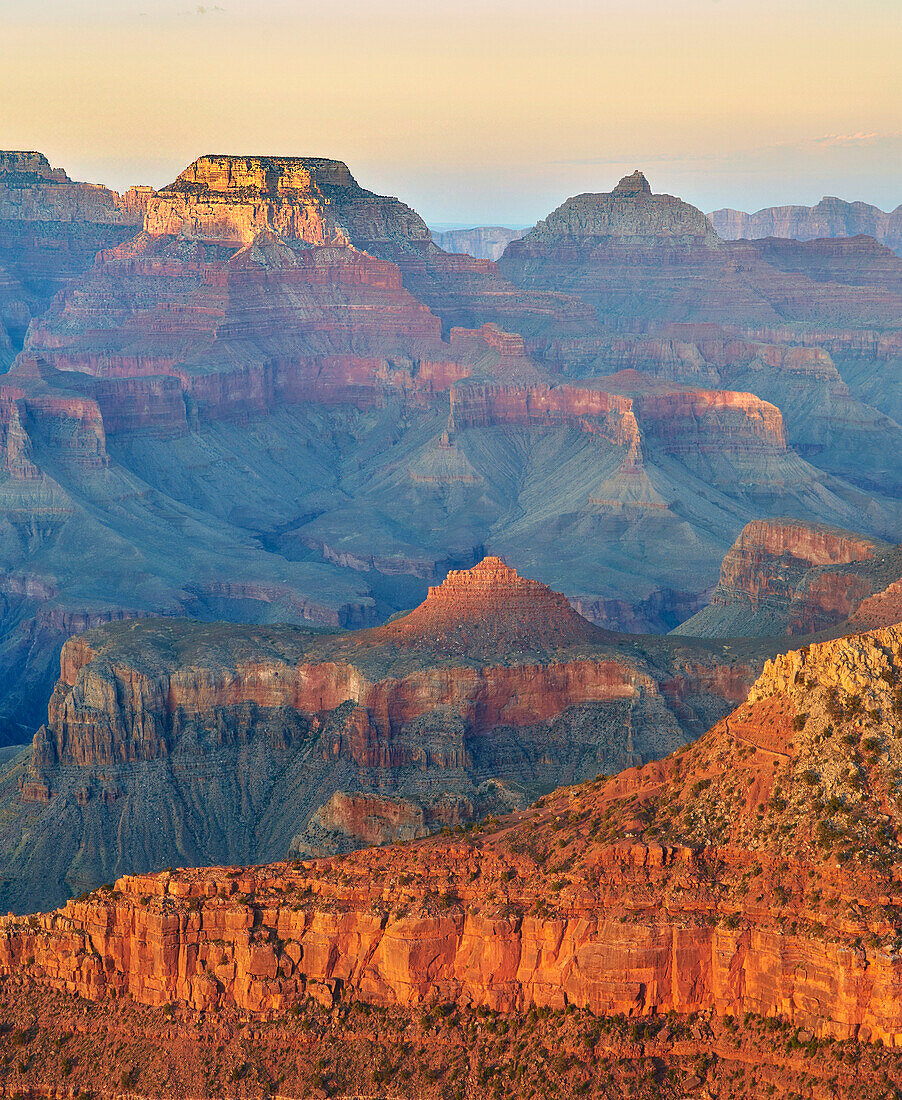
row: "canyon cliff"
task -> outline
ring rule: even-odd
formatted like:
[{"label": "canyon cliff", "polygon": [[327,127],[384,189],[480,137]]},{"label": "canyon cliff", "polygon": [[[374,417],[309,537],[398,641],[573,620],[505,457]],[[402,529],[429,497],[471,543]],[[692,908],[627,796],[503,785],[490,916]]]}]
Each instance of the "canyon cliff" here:
[{"label": "canyon cliff", "polygon": [[725,240],[766,238],[771,237],[804,240],[820,238],[849,238],[861,235],[870,236],[898,253],[902,250],[902,205],[890,212],[885,212],[874,206],[863,202],[849,202],[831,196],[822,198],[815,206],[790,205],[765,208],[751,214],[727,208],[714,211],[709,217],[716,231]]},{"label": "canyon cliff", "polygon": [[900,548],[847,531],[785,519],[749,523],[724,559],[720,579],[709,605],[677,627],[674,633],[700,637],[724,637],[813,634],[826,630],[887,626],[899,621],[901,608],[899,592],[902,587],[902,555]]},{"label": "canyon cliff", "polygon": [[523,229],[515,229],[498,226],[479,226],[465,229],[431,230],[432,239],[443,250],[450,253],[462,253],[478,258],[496,261],[500,258],[509,243],[522,237],[529,230]]},{"label": "canyon cliff", "polygon": [[[12,997],[32,1009],[65,991],[97,1003],[95,1027],[103,1027],[103,1004],[155,1006],[185,1023],[202,1011],[226,1028],[234,1018],[255,1022],[261,1039],[291,1011],[301,1020],[327,1011],[353,1028],[366,1012],[386,1021],[448,1020],[437,1029],[451,1049],[470,1019],[497,1021],[529,1050],[535,1021],[571,1019],[576,1030],[596,1020],[595,1058],[620,1057],[620,1073],[641,1056],[675,1068],[652,1085],[659,1095],[684,1096],[702,1088],[711,1096],[820,1095],[875,1097],[896,1074],[902,1034],[898,989],[902,935],[899,912],[902,629],[897,626],[804,647],[768,661],[745,702],[696,742],[661,760],[558,790],[526,809],[445,835],[323,860],[132,875],[48,914],[0,921],[0,964]],[[698,1049],[691,1040],[707,1041],[708,1056],[690,1079],[679,1058]],[[345,1068],[329,1063],[333,1085],[367,1071],[353,1058]],[[558,1095],[578,1084],[562,1060]]]},{"label": "canyon cliff", "polygon": [[60,677],[30,753],[14,761],[3,774],[4,904],[22,908],[46,905],[128,870],[160,868],[170,863],[267,860],[298,850],[346,849],[372,840],[421,834],[515,808],[559,783],[657,757],[696,735],[745,694],[767,650],[732,655],[702,643],[609,634],[583,619],[562,596],[489,557],[469,571],[452,571],[416,610],[381,627],[336,636],[286,626],[265,628],[159,619],[123,621],[73,637],[62,650]]},{"label": "canyon cliff", "polygon": [[[638,173],[609,193],[574,197],[508,250],[501,263],[443,252],[410,206],[362,188],[342,161],[323,159],[204,155],[158,192],[115,193],[70,183],[37,155],[6,157],[28,186],[10,191],[59,215],[40,224],[64,256],[67,203],[111,232],[29,326],[24,348],[0,383],[0,644],[1,740],[25,741],[42,722],[66,635],[123,616],[169,615],[356,628],[375,624],[418,602],[448,572],[494,553],[555,588],[600,626],[639,632],[669,630],[707,604],[724,555],[747,522],[788,515],[897,543],[902,534],[902,485],[895,455],[902,444],[902,396],[896,385],[902,261],[872,241],[724,243],[696,207],[655,193]],[[18,345],[6,332],[0,351],[11,359]]]},{"label": "canyon cliff", "polygon": [[[140,228],[151,188],[136,187],[122,196],[99,185],[73,182],[62,168],[52,168],[44,155],[37,152],[0,152],[0,365],[9,366],[14,351],[21,347],[28,324],[71,279],[87,270],[99,249],[115,246]],[[4,361],[3,333],[9,340]]]}]

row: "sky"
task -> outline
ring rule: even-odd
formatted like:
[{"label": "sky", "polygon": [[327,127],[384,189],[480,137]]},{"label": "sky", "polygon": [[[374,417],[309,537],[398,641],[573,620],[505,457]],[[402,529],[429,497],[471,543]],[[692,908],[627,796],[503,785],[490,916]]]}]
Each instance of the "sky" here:
[{"label": "sky", "polygon": [[826,193],[894,208],[902,202],[902,0],[344,0],[221,0],[199,4],[181,0],[0,0],[0,149],[39,149],[72,176],[121,189],[138,182],[161,187],[203,152],[327,156],[345,160],[362,186],[404,199],[431,223],[532,224],[573,193],[610,190],[621,176],[640,167],[656,191],[679,195],[703,209],[815,202]]}]

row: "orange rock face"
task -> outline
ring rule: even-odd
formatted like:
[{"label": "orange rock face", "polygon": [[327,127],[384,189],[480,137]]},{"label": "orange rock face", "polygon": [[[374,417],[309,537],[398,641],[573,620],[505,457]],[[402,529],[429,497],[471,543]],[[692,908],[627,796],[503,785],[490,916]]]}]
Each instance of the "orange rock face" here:
[{"label": "orange rock face", "polygon": [[834,528],[788,520],[760,520],[747,525],[723,561],[719,582],[709,607],[680,627],[681,632],[705,636],[750,633],[786,633],[795,635],[813,633],[849,619],[864,599],[882,587],[880,577],[886,568],[875,561],[878,556],[883,561],[890,549],[887,544]]},{"label": "orange rock face", "polygon": [[[400,1006],[454,1002],[513,1012],[531,1005],[590,1007],[595,1013],[637,1016],[690,1011],[778,1016],[816,1036],[875,1040],[902,1047],[902,1010],[896,995],[902,964],[890,947],[902,929],[896,908],[899,808],[885,799],[902,746],[891,705],[902,681],[899,627],[808,647],[769,662],[745,704],[694,745],[662,761],[554,794],[527,811],[455,837],[357,853],[335,861],[127,876],[109,890],[32,921],[9,917],[0,924],[0,969],[16,974],[27,956],[30,981],[94,998],[127,993],[142,1004],[179,1003],[204,1012],[231,1007],[262,1018],[278,1015],[306,995],[331,1005],[357,1001]],[[843,854],[853,838],[828,824],[831,817],[845,817],[866,857],[849,861]],[[862,783],[837,766],[850,759],[847,736],[862,739],[854,755]],[[862,717],[869,717],[879,753],[863,735]],[[832,799],[849,810],[811,808]],[[865,710],[853,701],[864,690]]]}]

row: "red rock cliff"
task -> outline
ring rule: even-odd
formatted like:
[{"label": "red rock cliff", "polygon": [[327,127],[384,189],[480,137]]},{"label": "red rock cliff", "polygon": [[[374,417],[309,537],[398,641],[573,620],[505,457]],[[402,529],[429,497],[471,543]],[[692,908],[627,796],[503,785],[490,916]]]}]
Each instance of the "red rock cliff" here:
[{"label": "red rock cliff", "polygon": [[114,889],[29,921],[7,917],[0,926],[0,968],[12,975],[28,957],[31,980],[92,998],[125,993],[146,1004],[181,1003],[203,1011],[233,1006],[264,1019],[311,995],[330,1005],[349,1000],[409,1006],[454,1001],[509,1011],[532,1005],[589,1007],[596,1013],[638,1016],[676,1011],[779,1016],[822,1037],[853,1037],[902,1047],[902,1012],[897,994],[902,964],[890,946],[902,931],[895,905],[902,817],[887,791],[900,750],[897,718],[902,630],[897,628],[809,647],[769,663],[746,703],[695,744],[664,760],[549,796],[533,808],[467,835],[360,853],[335,861],[125,877]]}]

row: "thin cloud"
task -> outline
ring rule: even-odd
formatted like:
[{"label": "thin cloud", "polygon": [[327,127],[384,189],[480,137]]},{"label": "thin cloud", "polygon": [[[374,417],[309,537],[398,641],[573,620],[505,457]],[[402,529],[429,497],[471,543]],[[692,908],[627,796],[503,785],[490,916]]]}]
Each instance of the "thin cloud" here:
[{"label": "thin cloud", "polygon": [[828,148],[840,146],[852,146],[873,144],[879,141],[902,137],[902,131],[884,132],[862,132],[850,134],[838,134],[826,135],[810,140],[809,144],[823,148]]},{"label": "thin cloud", "polygon": [[198,17],[210,14],[225,13],[226,9],[218,5],[207,6],[202,4],[197,4],[194,9],[182,11],[178,13],[181,16],[189,16]]}]

